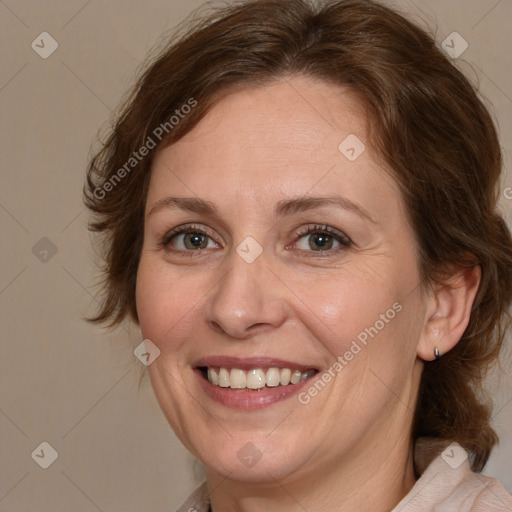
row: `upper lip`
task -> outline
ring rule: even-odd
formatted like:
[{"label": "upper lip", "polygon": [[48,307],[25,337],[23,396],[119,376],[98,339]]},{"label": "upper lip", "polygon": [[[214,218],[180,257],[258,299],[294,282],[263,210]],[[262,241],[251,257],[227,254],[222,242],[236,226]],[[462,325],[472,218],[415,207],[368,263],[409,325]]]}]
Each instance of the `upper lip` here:
[{"label": "upper lip", "polygon": [[292,370],[298,370],[303,371],[312,369],[316,369],[311,365],[279,359],[267,357],[250,357],[244,358],[228,356],[209,356],[196,361],[193,366],[197,368],[203,367],[224,368],[235,368],[243,370],[248,370],[260,368],[288,368]]}]

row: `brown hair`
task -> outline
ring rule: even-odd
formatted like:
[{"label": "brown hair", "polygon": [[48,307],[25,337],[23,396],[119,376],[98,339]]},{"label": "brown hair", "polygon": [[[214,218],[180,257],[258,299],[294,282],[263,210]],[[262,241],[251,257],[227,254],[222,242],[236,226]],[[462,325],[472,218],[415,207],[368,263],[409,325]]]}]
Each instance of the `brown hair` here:
[{"label": "brown hair", "polygon": [[[136,322],[135,283],[142,243],[145,202],[154,151],[177,140],[193,128],[217,100],[234,88],[264,84],[296,73],[350,87],[359,97],[373,123],[369,136],[371,144],[393,173],[401,189],[419,247],[421,273],[426,285],[443,280],[443,271],[450,266],[481,265],[482,278],[472,311],[470,322],[459,343],[439,361],[425,364],[415,414],[413,437],[430,436],[456,440],[470,452],[472,468],[481,471],[497,438],[489,423],[491,409],[482,399],[482,379],[489,364],[497,359],[509,321],[507,310],[512,298],[512,242],[509,230],[496,209],[502,164],[500,147],[492,119],[470,83],[436,46],[432,37],[396,12],[371,0],[343,0],[316,6],[306,0],[254,0],[227,7],[195,23],[154,57],[134,88],[102,149],[91,160],[84,192],[86,205],[96,216],[89,229],[104,234],[105,260],[102,307],[94,321],[118,324],[129,313]],[[141,148],[156,147],[143,158]],[[179,122],[171,122],[172,115],[179,117]]]}]

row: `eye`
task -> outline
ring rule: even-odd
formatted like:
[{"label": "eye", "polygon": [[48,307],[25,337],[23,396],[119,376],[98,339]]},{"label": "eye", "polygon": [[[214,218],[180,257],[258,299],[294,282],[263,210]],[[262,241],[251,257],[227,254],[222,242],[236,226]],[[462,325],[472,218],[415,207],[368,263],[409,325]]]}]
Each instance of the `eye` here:
[{"label": "eye", "polygon": [[168,250],[185,251],[196,251],[204,249],[212,249],[219,248],[219,246],[204,230],[192,225],[175,228],[165,235],[162,241],[161,245]]},{"label": "eye", "polygon": [[345,234],[328,226],[313,225],[308,227],[296,234],[299,238],[295,245],[297,249],[304,251],[324,252],[328,251],[335,252],[350,247],[351,241]]}]

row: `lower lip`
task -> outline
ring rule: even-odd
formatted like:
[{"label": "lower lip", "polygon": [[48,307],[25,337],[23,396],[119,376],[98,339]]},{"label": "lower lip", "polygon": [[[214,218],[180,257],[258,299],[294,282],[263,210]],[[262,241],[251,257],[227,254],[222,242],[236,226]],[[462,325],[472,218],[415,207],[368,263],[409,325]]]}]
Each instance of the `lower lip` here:
[{"label": "lower lip", "polygon": [[302,387],[312,379],[311,377],[304,381],[298,383],[251,391],[223,388],[212,384],[205,378],[200,370],[195,370],[195,373],[199,380],[200,384],[205,392],[210,398],[223,405],[231,408],[245,410],[256,410],[264,408],[291,397],[299,392]]}]

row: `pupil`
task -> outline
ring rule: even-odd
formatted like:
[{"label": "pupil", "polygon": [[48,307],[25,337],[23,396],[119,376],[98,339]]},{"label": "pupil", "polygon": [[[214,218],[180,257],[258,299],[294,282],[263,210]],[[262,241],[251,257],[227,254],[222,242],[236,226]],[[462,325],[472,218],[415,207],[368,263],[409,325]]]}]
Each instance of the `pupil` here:
[{"label": "pupil", "polygon": [[311,249],[315,249],[326,250],[330,249],[332,245],[332,238],[330,235],[322,234],[317,234],[313,236],[313,241],[312,243],[310,238],[310,245]]},{"label": "pupil", "polygon": [[195,249],[204,248],[206,245],[203,235],[199,233],[190,233],[189,236],[185,238],[185,245],[190,249]]}]

